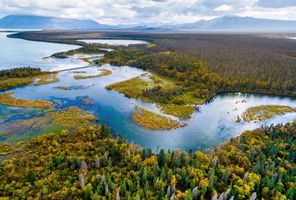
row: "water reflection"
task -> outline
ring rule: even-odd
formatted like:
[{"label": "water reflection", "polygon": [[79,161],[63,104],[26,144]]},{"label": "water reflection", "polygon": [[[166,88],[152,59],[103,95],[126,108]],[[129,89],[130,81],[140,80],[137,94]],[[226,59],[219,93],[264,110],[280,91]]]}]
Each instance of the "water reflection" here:
[{"label": "water reflection", "polygon": [[[154,150],[161,148],[169,149],[174,148],[187,149],[202,149],[207,148],[239,135],[243,131],[260,127],[263,123],[258,123],[236,122],[236,117],[245,111],[249,107],[266,104],[296,106],[296,100],[291,98],[274,96],[258,95],[236,93],[222,94],[218,95],[206,104],[202,105],[195,111],[190,119],[186,121],[189,126],[169,131],[152,131],[141,128],[132,122],[132,114],[135,110],[135,106],[142,106],[150,110],[157,111],[157,107],[153,104],[140,101],[141,100],[130,99],[115,91],[106,90],[105,86],[115,82],[126,80],[141,75],[144,71],[126,66],[120,67],[116,67],[109,65],[104,65],[100,67],[91,67],[83,69],[86,74],[93,74],[98,72],[98,68],[110,69],[113,73],[108,76],[90,79],[75,80],[73,77],[76,70],[61,72],[59,76],[61,80],[60,82],[47,85],[35,86],[29,86],[12,90],[17,98],[42,99],[59,102],[56,106],[60,108],[75,105],[92,112],[99,118],[101,124],[106,124],[112,128],[113,133],[121,133],[129,141]],[[263,124],[284,123],[290,121],[296,118],[296,113],[290,113],[267,121]],[[78,85],[85,89],[75,90],[61,90],[56,87],[61,86],[72,87]],[[92,101],[91,105],[82,104],[81,97],[86,97]]]},{"label": "water reflection", "polygon": [[[239,135],[242,131],[256,128],[261,126],[262,124],[266,125],[289,122],[296,118],[296,113],[292,113],[259,123],[236,122],[237,115],[241,114],[249,107],[267,104],[296,106],[296,100],[291,98],[272,96],[235,93],[220,94],[210,99],[206,104],[199,106],[193,114],[191,118],[186,121],[189,126],[169,131],[152,131],[141,128],[132,122],[132,114],[135,110],[135,106],[141,106],[153,111],[160,112],[155,104],[147,103],[134,99],[130,99],[115,91],[111,91],[104,89],[107,85],[132,78],[145,73],[144,71],[126,66],[118,67],[107,65],[102,66],[90,66],[82,69],[78,69],[59,72],[60,81],[52,84],[36,86],[27,86],[11,90],[17,98],[35,99],[44,99],[54,102],[56,109],[60,109],[65,107],[74,105],[94,113],[95,116],[99,118],[101,124],[105,124],[111,127],[114,134],[121,133],[129,142],[133,142],[142,146],[151,148],[155,151],[158,149],[165,149],[178,148],[186,150],[193,149],[204,149],[220,143],[231,138]],[[61,51],[61,47],[65,47],[64,51],[74,46],[43,43],[38,43],[15,39],[7,39],[4,33],[0,33],[0,46],[5,39],[5,48],[9,50],[3,51],[1,45],[0,58],[1,66],[9,67],[11,66],[15,67],[17,63],[21,63],[31,66],[41,66],[45,69],[53,69],[58,67],[57,63],[70,61],[60,60],[55,60],[51,63],[40,58],[49,55],[55,51]],[[22,119],[29,119],[43,114],[30,109],[14,108],[0,105],[0,125]],[[74,80],[73,76],[77,75],[77,71],[85,71],[84,75],[98,74],[98,69],[107,69],[112,71],[112,75],[89,79]],[[78,57],[73,56],[68,66],[62,66],[72,68],[77,63],[80,65]],[[80,99],[88,98],[93,104],[86,104]],[[71,88],[79,87],[79,90],[72,89],[66,90],[60,89],[61,86]]]}]

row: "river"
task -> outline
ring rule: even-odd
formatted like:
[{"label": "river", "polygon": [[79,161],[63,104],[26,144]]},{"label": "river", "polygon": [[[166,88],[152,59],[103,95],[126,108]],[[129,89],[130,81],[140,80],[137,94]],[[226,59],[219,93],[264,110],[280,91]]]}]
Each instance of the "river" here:
[{"label": "river", "polygon": [[[193,113],[192,117],[185,121],[189,126],[168,131],[153,131],[141,128],[132,122],[132,114],[136,109],[136,105],[141,106],[153,111],[158,111],[155,105],[150,103],[145,103],[139,100],[130,99],[115,91],[106,90],[104,86],[120,81],[127,80],[145,73],[144,71],[126,66],[117,67],[109,65],[95,66],[89,66],[75,57],[63,60],[55,60],[50,62],[41,58],[51,55],[56,52],[77,48],[78,46],[28,41],[17,39],[7,38],[5,33],[0,33],[0,45],[5,44],[6,49],[1,46],[0,57],[0,66],[3,68],[9,68],[17,66],[35,66],[47,70],[59,69],[80,67],[85,66],[82,70],[88,72],[85,74],[96,74],[99,69],[108,69],[113,72],[111,75],[90,79],[75,80],[73,77],[78,69],[63,71],[59,73],[60,81],[52,84],[36,86],[28,86],[9,90],[14,92],[14,96],[18,98],[36,99],[45,99],[53,102],[60,108],[74,105],[89,111],[99,118],[101,124],[105,124],[111,127],[113,133],[119,133],[130,142],[146,147],[152,148],[153,150],[179,148],[185,150],[194,149],[205,149],[223,142],[242,133],[242,131],[256,128],[264,124],[268,125],[273,124],[289,122],[296,118],[296,113],[291,113],[271,119],[261,123],[236,122],[236,117],[242,113],[248,108],[254,106],[267,104],[296,106],[296,99],[284,97],[236,93],[222,94],[218,95],[209,102],[200,106],[199,110]],[[26,109],[3,106],[0,106],[0,127],[10,122],[26,118],[29,116],[18,114]],[[76,90],[63,90],[56,88],[58,86],[83,86],[84,89]],[[91,105],[86,105],[80,102],[81,97],[87,97],[94,103]],[[0,133],[0,141],[6,139]],[[15,116],[11,117],[11,113],[15,113]]]}]

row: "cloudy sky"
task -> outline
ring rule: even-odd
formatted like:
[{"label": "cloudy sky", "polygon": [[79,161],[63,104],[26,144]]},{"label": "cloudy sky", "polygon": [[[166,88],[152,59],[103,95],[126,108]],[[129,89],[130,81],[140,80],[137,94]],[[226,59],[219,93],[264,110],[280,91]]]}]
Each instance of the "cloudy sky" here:
[{"label": "cloudy sky", "polygon": [[177,24],[194,22],[201,19],[210,19],[225,15],[229,15],[250,16],[260,18],[292,20],[296,20],[296,0],[0,0],[0,17],[11,14],[28,14],[74,18],[93,19],[101,23],[108,24],[129,24],[142,23],[148,24],[171,23]]}]

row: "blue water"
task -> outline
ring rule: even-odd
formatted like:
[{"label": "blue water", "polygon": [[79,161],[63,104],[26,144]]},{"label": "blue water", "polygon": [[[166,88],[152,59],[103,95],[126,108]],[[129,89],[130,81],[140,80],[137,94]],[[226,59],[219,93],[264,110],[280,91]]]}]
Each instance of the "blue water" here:
[{"label": "blue water", "polygon": [[18,67],[29,67],[27,66],[36,67],[40,67],[45,70],[56,70],[69,69],[69,68],[85,66],[87,64],[80,60],[70,58],[68,59],[50,59],[52,58],[44,59],[44,58],[56,52],[67,51],[73,49],[79,48],[79,46],[73,45],[68,45],[52,43],[36,42],[24,40],[23,39],[7,38],[6,36],[12,33],[0,32],[0,70],[3,69]]},{"label": "blue water", "polygon": [[[228,140],[232,137],[238,136],[243,131],[259,127],[264,123],[258,123],[236,122],[236,117],[241,114],[248,108],[253,106],[267,104],[296,106],[296,99],[273,96],[234,93],[217,95],[211,102],[200,106],[199,110],[194,113],[190,119],[185,121],[189,125],[185,127],[168,131],[152,131],[144,129],[136,125],[132,120],[132,114],[135,110],[136,105],[144,107],[155,112],[159,112],[156,106],[150,103],[145,103],[139,100],[130,99],[115,91],[106,90],[104,86],[120,81],[127,80],[145,73],[144,71],[126,66],[116,67],[110,65],[92,66],[82,69],[59,72],[60,82],[46,85],[36,86],[28,86],[11,90],[17,98],[24,98],[36,100],[41,99],[49,100],[55,103],[59,107],[65,107],[74,105],[89,111],[99,118],[101,124],[105,124],[111,127],[113,133],[121,133],[128,141],[154,150],[159,149],[165,149],[178,148],[186,150],[193,149],[204,149]],[[3,106],[0,106],[0,115],[8,116],[0,119],[0,127],[10,120],[13,120],[16,115],[20,118],[30,117],[30,113],[23,116],[18,114],[22,109]],[[73,76],[76,75],[73,71],[86,71],[86,73],[81,75],[94,74],[98,74],[98,69],[102,68],[112,70],[112,75],[89,79],[74,80]],[[266,124],[290,122],[296,117],[296,113],[291,113],[263,122]],[[80,99],[87,96],[93,103],[92,105],[83,105]],[[67,86],[81,88],[74,90],[63,90],[56,88],[59,86]],[[48,43],[41,43],[39,47],[40,52],[49,45]],[[6,113],[15,113],[15,115],[10,116]],[[60,100],[62,104],[56,103]],[[0,54],[5,54],[2,50]],[[246,99],[246,103],[241,101]]]}]

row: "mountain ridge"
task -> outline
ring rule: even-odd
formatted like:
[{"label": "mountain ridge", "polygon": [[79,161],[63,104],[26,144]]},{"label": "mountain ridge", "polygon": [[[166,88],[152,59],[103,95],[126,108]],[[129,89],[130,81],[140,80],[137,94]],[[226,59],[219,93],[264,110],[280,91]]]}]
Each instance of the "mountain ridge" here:
[{"label": "mountain ridge", "polygon": [[27,15],[9,15],[0,19],[0,28],[23,29],[21,28],[30,29],[108,29],[112,28],[112,26],[101,24],[93,20],[89,19],[75,19],[69,18],[53,17],[47,16]]},{"label": "mountain ridge", "polygon": [[79,30],[77,29],[86,30],[131,30],[154,31],[216,31],[221,32],[225,31],[242,32],[264,32],[273,31],[271,32],[289,31],[296,32],[296,21],[288,20],[283,20],[265,19],[250,17],[240,17],[235,15],[218,17],[210,20],[200,20],[192,23],[176,24],[150,25],[137,24],[131,25],[113,25],[101,24],[91,19],[78,19],[31,15],[9,15],[0,19],[0,28],[13,29],[66,29]]}]

